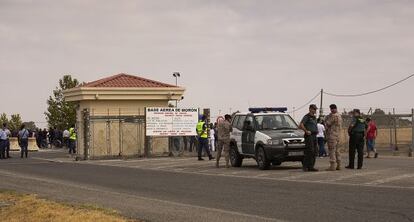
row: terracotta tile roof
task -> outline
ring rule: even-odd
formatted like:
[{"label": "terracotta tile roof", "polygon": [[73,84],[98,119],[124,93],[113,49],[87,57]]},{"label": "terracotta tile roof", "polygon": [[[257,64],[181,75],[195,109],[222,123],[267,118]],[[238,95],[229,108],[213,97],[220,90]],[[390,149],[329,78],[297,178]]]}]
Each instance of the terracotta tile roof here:
[{"label": "terracotta tile roof", "polygon": [[116,75],[98,80],[91,82],[83,84],[81,87],[108,87],[108,88],[112,87],[116,88],[129,87],[146,88],[161,87],[176,87],[176,86],[156,81],[136,76],[123,73],[121,73]]}]

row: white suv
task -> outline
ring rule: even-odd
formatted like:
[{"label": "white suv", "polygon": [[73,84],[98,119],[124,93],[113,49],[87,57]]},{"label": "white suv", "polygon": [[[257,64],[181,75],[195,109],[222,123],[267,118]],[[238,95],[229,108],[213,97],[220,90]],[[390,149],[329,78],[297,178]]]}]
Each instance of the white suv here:
[{"label": "white suv", "polygon": [[231,163],[233,167],[240,167],[244,158],[254,158],[261,170],[269,169],[270,165],[280,165],[284,162],[289,161],[303,161],[305,149],[304,135],[303,131],[299,130],[297,124],[288,114],[284,113],[287,109],[285,108],[254,108],[248,113],[238,113],[234,116],[232,121],[233,131],[231,135],[230,154]]}]

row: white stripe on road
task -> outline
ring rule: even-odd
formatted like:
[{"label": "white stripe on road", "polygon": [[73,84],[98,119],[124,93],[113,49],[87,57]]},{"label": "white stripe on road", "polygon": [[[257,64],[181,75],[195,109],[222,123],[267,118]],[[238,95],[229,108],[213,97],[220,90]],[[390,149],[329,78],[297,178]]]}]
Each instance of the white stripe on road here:
[{"label": "white stripe on road", "polygon": [[283,222],[283,220],[255,215],[232,211],[230,211],[214,208],[193,205],[171,201],[164,200],[139,196],[126,193],[109,190],[105,188],[101,187],[92,187],[89,185],[83,184],[76,184],[72,182],[62,180],[58,180],[41,177],[36,177],[31,175],[23,174],[19,173],[19,174],[12,172],[0,170],[0,174],[3,176],[7,176],[21,179],[32,180],[54,184],[61,186],[68,186],[73,187],[79,189],[87,190],[97,192],[110,194],[118,196],[126,196],[131,198],[140,199],[146,201],[151,201],[180,207],[198,209],[204,211],[209,211],[236,216],[250,218],[253,220],[257,220],[277,222]]},{"label": "white stripe on road", "polygon": [[378,174],[394,170],[397,168],[390,168],[388,169],[372,171],[368,171],[360,173],[361,172],[354,173],[350,175],[339,176],[339,177],[334,178],[325,180],[321,180],[321,182],[334,182],[343,180],[348,179],[350,179],[363,176],[375,175]]},{"label": "white stripe on road", "polygon": [[366,183],[364,184],[367,185],[379,185],[391,182],[400,180],[414,177],[414,174],[403,174],[398,176],[390,177],[378,180]]}]

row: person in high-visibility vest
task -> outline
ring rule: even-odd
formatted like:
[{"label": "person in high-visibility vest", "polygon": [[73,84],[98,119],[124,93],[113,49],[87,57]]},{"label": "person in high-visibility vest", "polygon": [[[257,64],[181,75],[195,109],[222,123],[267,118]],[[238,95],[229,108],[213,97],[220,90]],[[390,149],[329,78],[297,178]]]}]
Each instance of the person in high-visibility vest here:
[{"label": "person in high-visibility vest", "polygon": [[200,161],[204,160],[202,157],[202,152],[203,148],[208,155],[210,160],[214,159],[211,154],[209,149],[208,138],[208,127],[206,123],[206,117],[204,114],[201,119],[198,123],[196,128],[198,136],[199,143],[198,152],[198,160]]},{"label": "person in high-visibility vest", "polygon": [[69,154],[76,154],[76,144],[77,136],[76,132],[75,127],[73,124],[72,126],[69,130]]}]

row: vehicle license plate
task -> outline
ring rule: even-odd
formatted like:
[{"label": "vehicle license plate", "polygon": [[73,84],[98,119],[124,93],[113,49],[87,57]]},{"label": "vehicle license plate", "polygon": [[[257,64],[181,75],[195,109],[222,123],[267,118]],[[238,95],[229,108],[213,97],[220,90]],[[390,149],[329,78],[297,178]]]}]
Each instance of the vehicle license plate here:
[{"label": "vehicle license plate", "polygon": [[290,152],[289,151],[288,156],[300,156],[304,155],[304,152],[302,151],[298,151],[300,152]]}]

